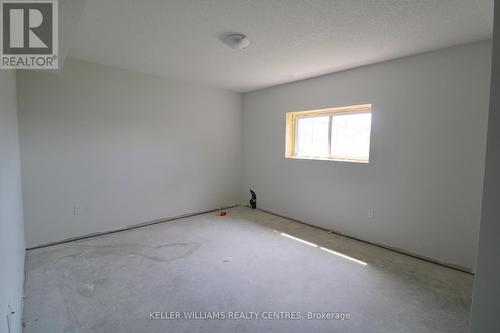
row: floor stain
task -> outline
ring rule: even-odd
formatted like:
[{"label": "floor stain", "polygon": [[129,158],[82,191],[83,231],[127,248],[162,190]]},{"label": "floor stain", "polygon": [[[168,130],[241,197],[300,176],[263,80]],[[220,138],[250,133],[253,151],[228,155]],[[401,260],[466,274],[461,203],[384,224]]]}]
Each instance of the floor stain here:
[{"label": "floor stain", "polygon": [[189,243],[169,243],[151,246],[146,246],[139,244],[123,244],[101,245],[73,245],[73,249],[79,249],[79,251],[73,251],[74,253],[62,257],[60,258],[85,259],[89,259],[98,257],[115,255],[118,256],[128,256],[132,257],[137,256],[158,262],[168,262],[188,256],[194,252],[200,247],[200,243]]},{"label": "floor stain", "polygon": [[106,284],[110,283],[109,279],[105,278],[103,279],[97,279],[83,285],[78,291],[79,294],[86,297],[90,297],[96,292],[96,288],[99,289],[106,285]]}]

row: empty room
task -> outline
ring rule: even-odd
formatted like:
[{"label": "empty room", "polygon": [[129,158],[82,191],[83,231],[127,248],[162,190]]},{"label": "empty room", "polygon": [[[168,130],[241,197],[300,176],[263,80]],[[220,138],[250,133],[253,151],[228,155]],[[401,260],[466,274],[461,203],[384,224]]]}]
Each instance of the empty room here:
[{"label": "empty room", "polygon": [[500,333],[500,4],[489,0],[0,0],[0,333],[229,332],[393,333],[398,332]]}]

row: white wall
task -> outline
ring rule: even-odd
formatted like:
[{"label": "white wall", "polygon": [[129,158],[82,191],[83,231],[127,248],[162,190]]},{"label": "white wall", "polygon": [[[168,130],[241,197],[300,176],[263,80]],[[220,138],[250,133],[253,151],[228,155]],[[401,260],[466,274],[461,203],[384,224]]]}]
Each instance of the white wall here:
[{"label": "white wall", "polygon": [[[28,71],[18,72],[18,88],[26,235],[28,247],[86,234],[111,230],[138,223],[231,205],[239,202],[241,162],[241,95],[234,93],[68,59],[60,76]],[[74,214],[74,206],[81,206],[80,216]]]},{"label": "white wall", "polygon": [[[248,202],[248,187],[256,191],[260,208],[370,241],[401,249],[442,262],[473,270],[478,234],[484,162],[488,107],[491,42],[480,42],[400,59],[244,94],[243,100],[244,148],[242,201]],[[370,165],[344,162],[285,159],[285,112],[362,104],[373,104]],[[369,208],[374,208],[374,218],[368,218]]]},{"label": "white wall", "polygon": [[[0,70],[0,332],[8,332],[8,324],[12,333],[21,332],[22,299],[24,278],[24,260],[25,248],[23,221],[21,186],[21,175],[16,97],[16,80],[14,71]],[[12,311],[16,312],[7,319],[7,315]]]},{"label": "white wall", "polygon": [[490,105],[489,115],[484,186],[477,266],[477,272],[475,278],[473,301],[470,328],[470,332],[479,333],[500,332],[500,318],[499,314],[500,304],[500,267],[499,263],[500,253],[500,6],[498,0],[495,5],[495,13],[493,43],[493,58]]}]

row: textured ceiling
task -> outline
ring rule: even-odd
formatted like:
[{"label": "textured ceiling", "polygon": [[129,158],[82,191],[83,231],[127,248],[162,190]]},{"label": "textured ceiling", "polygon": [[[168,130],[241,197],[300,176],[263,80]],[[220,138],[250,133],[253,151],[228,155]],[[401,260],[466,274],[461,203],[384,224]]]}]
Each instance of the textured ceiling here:
[{"label": "textured ceiling", "polygon": [[[490,38],[492,33],[493,0],[226,0],[88,0],[70,48],[69,56],[107,65],[240,91],[248,91],[444,47]],[[243,32],[250,38],[251,44],[247,49],[238,51],[227,48],[217,38],[224,32]]]},{"label": "textured ceiling", "polygon": [[69,46],[73,37],[76,27],[78,20],[79,20],[85,6],[87,0],[73,0],[69,1],[59,1],[59,33],[60,31],[59,40],[59,62],[60,68],[62,67],[65,59],[69,51]]},{"label": "textured ceiling", "polygon": [[[69,47],[73,39],[75,30],[84,8],[87,0],[60,0],[58,3],[59,18],[58,16],[59,36],[58,54],[59,58],[59,69],[37,69],[34,71],[49,72],[47,73],[57,74],[63,66],[66,57],[69,51]],[[42,0],[30,0],[33,1],[44,1]]]}]

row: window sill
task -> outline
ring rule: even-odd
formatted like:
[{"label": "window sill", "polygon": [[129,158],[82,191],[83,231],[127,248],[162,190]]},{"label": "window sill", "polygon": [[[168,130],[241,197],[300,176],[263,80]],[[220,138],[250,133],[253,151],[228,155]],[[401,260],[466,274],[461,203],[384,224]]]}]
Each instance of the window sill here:
[{"label": "window sill", "polygon": [[369,164],[369,160],[364,160],[348,159],[336,158],[316,157],[295,156],[294,156],[285,156],[285,158],[292,159],[314,160],[326,161],[345,162],[356,163],[365,164]]}]

